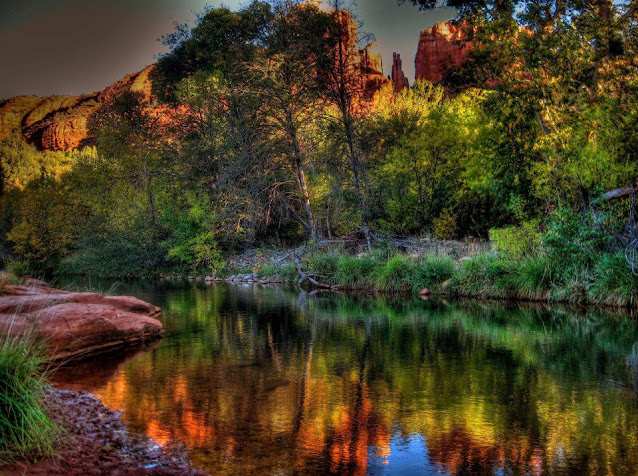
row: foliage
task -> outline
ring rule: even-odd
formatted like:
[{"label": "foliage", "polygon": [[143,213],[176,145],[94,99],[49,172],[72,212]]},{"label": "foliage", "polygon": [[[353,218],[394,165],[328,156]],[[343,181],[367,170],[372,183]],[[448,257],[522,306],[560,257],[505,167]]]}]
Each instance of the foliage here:
[{"label": "foliage", "polygon": [[47,416],[42,407],[42,401],[45,396],[45,382],[41,369],[43,362],[39,352],[31,339],[8,336],[1,336],[0,341],[0,464],[20,460],[33,460],[53,455],[58,428]]},{"label": "foliage", "polygon": [[515,260],[519,260],[532,255],[536,255],[540,250],[542,236],[539,230],[539,223],[537,219],[522,223],[520,226],[510,226],[498,229],[491,229],[489,232],[489,237],[495,249],[500,253]]}]

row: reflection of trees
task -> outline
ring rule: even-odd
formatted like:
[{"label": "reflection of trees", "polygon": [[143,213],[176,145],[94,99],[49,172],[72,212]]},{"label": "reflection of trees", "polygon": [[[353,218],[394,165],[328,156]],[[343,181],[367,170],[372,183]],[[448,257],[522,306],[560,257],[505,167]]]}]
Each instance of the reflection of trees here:
[{"label": "reflection of trees", "polygon": [[161,441],[175,439],[187,443],[198,463],[220,472],[365,472],[370,458],[387,458],[391,452],[391,436],[425,435],[430,458],[451,472],[490,472],[499,465],[514,472],[557,471],[572,469],[604,472],[610,467],[632,471],[638,464],[638,402],[631,388],[636,383],[634,343],[638,335],[633,321],[596,315],[578,316],[538,308],[515,310],[473,304],[446,306],[416,301],[393,303],[380,299],[361,299],[333,296],[299,302],[295,293],[283,290],[218,286],[165,293],[160,289],[154,301],[164,307],[167,337],[155,350],[125,365],[122,372],[97,392],[108,405],[124,409],[131,426]]}]

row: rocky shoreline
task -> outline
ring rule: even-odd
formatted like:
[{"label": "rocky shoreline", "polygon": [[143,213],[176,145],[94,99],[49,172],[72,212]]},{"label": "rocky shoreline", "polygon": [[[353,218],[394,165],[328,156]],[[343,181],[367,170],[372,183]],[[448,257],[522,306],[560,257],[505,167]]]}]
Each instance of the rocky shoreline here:
[{"label": "rocky shoreline", "polygon": [[130,296],[104,296],[98,293],[82,292],[71,292],[53,288],[41,281],[30,279],[23,285],[6,286],[3,290],[5,295],[0,297],[0,333],[15,336],[27,337],[33,335],[42,343],[48,360],[64,360],[81,357],[154,340],[160,338],[163,332],[162,324],[156,318],[161,312],[160,308]]},{"label": "rocky shoreline", "polygon": [[184,448],[177,445],[160,446],[144,435],[135,435],[130,433],[122,421],[119,413],[107,408],[96,398],[88,393],[68,391],[50,388],[46,391],[44,402],[48,415],[62,430],[59,439],[59,451],[55,457],[35,463],[16,463],[9,466],[0,467],[0,474],[59,475],[78,475],[101,474],[128,475],[202,475],[206,474],[203,470],[196,468],[189,462]]}]

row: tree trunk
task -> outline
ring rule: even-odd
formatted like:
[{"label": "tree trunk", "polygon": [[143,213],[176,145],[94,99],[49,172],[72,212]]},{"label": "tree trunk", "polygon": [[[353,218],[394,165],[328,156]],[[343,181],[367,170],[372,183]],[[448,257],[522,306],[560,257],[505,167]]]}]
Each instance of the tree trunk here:
[{"label": "tree trunk", "polygon": [[297,184],[308,221],[310,236],[312,240],[316,243],[318,238],[317,234],[317,230],[312,212],[307,184],[304,171],[301,150],[298,139],[296,127],[291,122],[290,127],[290,131],[293,153],[293,168]]}]

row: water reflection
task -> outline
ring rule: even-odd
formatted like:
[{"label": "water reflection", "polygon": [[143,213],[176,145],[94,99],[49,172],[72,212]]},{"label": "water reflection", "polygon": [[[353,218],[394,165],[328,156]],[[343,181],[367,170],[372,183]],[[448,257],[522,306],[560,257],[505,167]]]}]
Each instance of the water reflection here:
[{"label": "water reflection", "polygon": [[193,460],[215,473],[312,473],[339,472],[362,474],[367,472],[468,473],[634,473],[638,465],[638,414],[636,358],[638,328],[632,319],[593,312],[585,315],[540,307],[509,308],[473,303],[447,304],[327,295],[310,296],[290,290],[220,285],[210,287],[136,284],[121,286],[118,292],[129,292],[163,307],[166,337],[155,349],[124,362],[101,359],[105,372],[91,374],[74,367],[56,375],[60,384],[91,390],[110,407],[124,410],[127,424],[162,443],[175,439],[189,446]]}]

